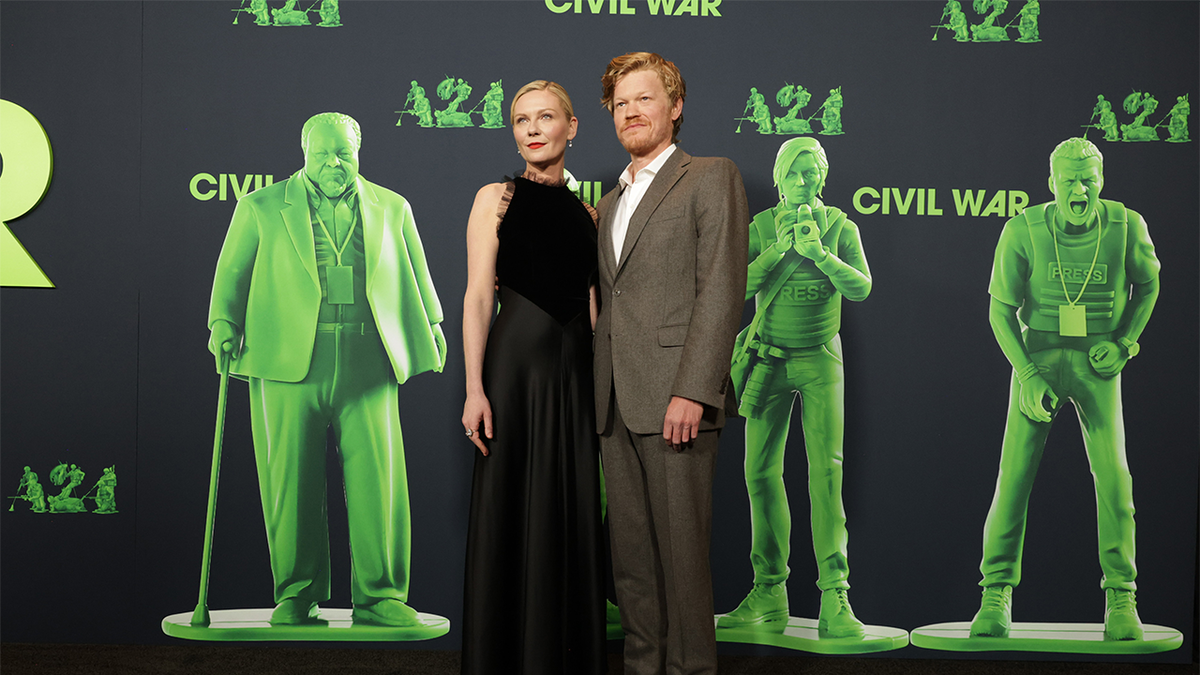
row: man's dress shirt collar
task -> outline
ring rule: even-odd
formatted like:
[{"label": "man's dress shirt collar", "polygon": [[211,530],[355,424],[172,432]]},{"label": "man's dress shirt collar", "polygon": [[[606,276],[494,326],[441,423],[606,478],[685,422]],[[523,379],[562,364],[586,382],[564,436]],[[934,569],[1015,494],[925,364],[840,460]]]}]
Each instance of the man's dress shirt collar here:
[{"label": "man's dress shirt collar", "polygon": [[657,174],[676,148],[676,144],[671,144],[634,176],[632,172],[632,161],[625,169],[618,180],[621,190],[612,225],[612,241],[616,260],[620,261],[623,246],[628,230],[630,220]]}]

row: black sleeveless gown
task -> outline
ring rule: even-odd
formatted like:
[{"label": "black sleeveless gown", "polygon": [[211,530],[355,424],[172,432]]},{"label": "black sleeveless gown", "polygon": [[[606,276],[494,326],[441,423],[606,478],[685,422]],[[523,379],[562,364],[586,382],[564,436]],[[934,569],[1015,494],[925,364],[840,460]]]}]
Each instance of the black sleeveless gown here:
[{"label": "black sleeveless gown", "polygon": [[483,386],[492,406],[494,435],[487,458],[476,452],[467,547],[463,629],[462,673],[515,673],[556,675],[599,674],[607,671],[598,445],[594,419],[591,331],[587,293],[597,268],[596,228],[589,211],[566,186],[548,186],[517,177],[498,234],[497,271],[501,309],[490,330],[483,365]]}]

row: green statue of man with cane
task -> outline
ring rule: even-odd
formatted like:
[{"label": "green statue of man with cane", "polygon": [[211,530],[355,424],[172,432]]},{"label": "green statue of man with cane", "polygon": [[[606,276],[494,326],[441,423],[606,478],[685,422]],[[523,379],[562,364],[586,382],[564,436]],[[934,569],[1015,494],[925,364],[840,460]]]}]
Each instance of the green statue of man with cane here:
[{"label": "green statue of man with cane", "polygon": [[326,517],[326,436],[331,427],[343,468],[351,550],[353,618],[355,622],[402,627],[419,625],[421,619],[408,604],[411,530],[405,462],[398,406],[398,385],[422,371],[442,371],[446,357],[441,310],[409,203],[402,196],[362,178],[358,172],[361,132],[357,121],[341,113],[322,113],[307,120],[300,134],[305,166],[286,180],[250,193],[238,201],[216,268],[208,321],[211,349],[220,372],[222,359],[233,359],[229,373],[249,381],[253,441],[277,604],[270,618],[272,625],[315,622],[319,603],[330,598],[329,538]]},{"label": "green statue of man with cane", "polygon": [[803,136],[781,144],[772,173],[780,195],[779,204],[755,216],[750,227],[747,298],[756,297],[756,311],[751,325],[738,337],[733,366],[741,414],[746,417],[745,476],[751,504],[753,589],[737,608],[717,621],[720,628],[745,628],[789,620],[787,582],[791,517],[783,477],[784,455],[794,402],[799,395],[808,467],[813,543],[819,571],[818,587],[822,592],[819,620],[820,638],[863,637],[863,626],[849,606],[846,517],[841,497],[844,423],[844,370],[839,332],[842,296],[858,302],[868,297],[872,282],[857,226],[838,208],[825,205],[820,198],[830,165],[818,140]]},{"label": "green statue of man with cane", "polygon": [[995,491],[984,528],[981,606],[969,629],[973,636],[1006,637],[1011,627],[1013,589],[1020,583],[1028,502],[1051,424],[1069,398],[1078,415],[1096,492],[1099,559],[1106,602],[1104,633],[1108,640],[1142,639],[1143,630],[1136,608],[1135,522],[1131,475],[1127,464],[1121,398],[1121,371],[1140,350],[1138,340],[1148,322],[1159,293],[1159,263],[1143,217],[1119,202],[1099,199],[1104,184],[1103,157],[1094,144],[1080,137],[1060,142],[1051,155],[1049,185],[1054,201],[1029,207],[1005,224],[997,245],[990,284],[990,322],[998,344],[1013,368],[1007,417]]}]

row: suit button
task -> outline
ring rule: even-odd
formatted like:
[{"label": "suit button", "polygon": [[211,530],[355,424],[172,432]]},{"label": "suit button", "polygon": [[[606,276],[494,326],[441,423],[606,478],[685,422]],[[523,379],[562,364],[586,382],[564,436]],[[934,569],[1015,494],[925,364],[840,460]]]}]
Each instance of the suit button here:
[{"label": "suit button", "polygon": [[616,296],[620,296],[622,292],[622,291],[618,289],[614,289],[613,293],[615,297]]}]

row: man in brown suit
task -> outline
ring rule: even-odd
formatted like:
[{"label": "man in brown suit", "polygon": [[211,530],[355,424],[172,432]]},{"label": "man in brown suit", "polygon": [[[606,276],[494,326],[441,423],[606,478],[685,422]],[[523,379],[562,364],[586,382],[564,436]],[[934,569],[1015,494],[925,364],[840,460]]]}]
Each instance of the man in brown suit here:
[{"label": "man in brown suit", "polygon": [[729,159],[692,157],[675,146],[686,91],[678,69],[659,55],[639,51],[612,59],[603,77],[603,103],[612,113],[617,136],[632,158],[617,187],[600,201],[599,262],[601,308],[595,332],[595,371],[597,416],[606,481],[616,591],[625,635],[625,672],[639,675],[716,673],[716,660],[709,553],[712,477],[719,433],[727,413],[734,410],[728,367],[745,297],[749,213],[738,168]]}]

